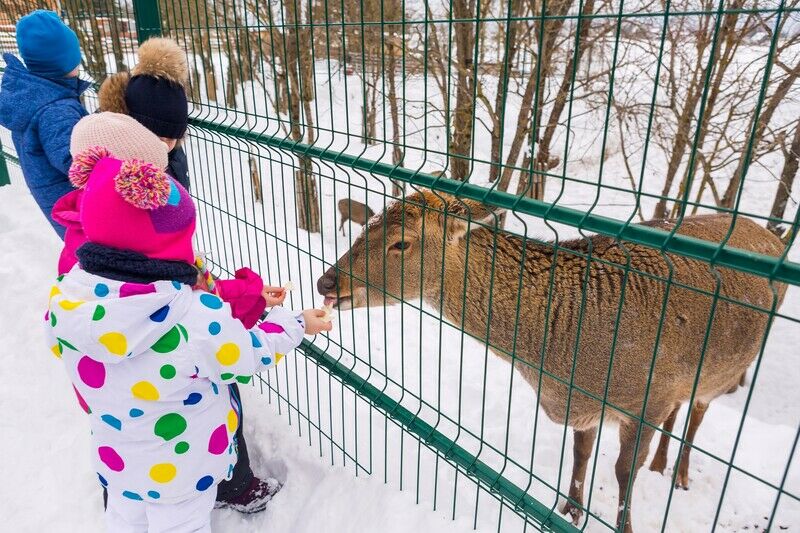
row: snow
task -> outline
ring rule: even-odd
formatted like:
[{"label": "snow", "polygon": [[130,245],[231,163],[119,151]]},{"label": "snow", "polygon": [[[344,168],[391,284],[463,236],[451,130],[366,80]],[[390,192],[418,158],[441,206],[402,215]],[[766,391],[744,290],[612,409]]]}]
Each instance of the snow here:
[{"label": "snow", "polygon": [[[469,531],[526,531],[521,520],[467,478],[305,357],[296,355],[251,388],[244,388],[246,432],[256,472],[281,478],[287,483],[268,512],[252,518],[216,510],[213,525],[220,531]],[[537,410],[535,393],[512,368],[415,301],[399,306],[338,313],[331,338],[317,338],[318,346],[519,486],[551,508],[559,504],[554,489],[567,490],[572,459],[572,433]],[[6,524],[19,531],[99,531],[102,511],[96,480],[89,465],[87,428],[60,365],[41,344],[38,331],[59,244],[26,191],[14,166],[14,185],[0,189],[0,248],[6,252],[0,271],[6,287],[0,318],[7,325],[2,335],[0,406],[3,413],[0,448],[8,481],[0,485]],[[787,318],[776,319],[754,384],[712,402],[695,442],[705,452],[692,452],[690,491],[672,491],[670,484],[677,446],[673,443],[665,476],[641,469],[633,495],[635,530],[660,531],[669,499],[665,531],[704,531],[712,529],[728,469],[719,461],[730,459],[745,404],[749,405],[719,514],[717,531],[763,530],[775,506],[777,490],[740,472],[749,472],[786,491],[776,508],[773,527],[800,528],[800,469],[792,449],[800,423],[800,366],[796,348],[800,343],[800,288],[791,287],[780,312]],[[322,236],[297,230],[294,196],[295,161],[283,152],[193,128],[187,147],[199,214],[198,244],[218,270],[250,265],[277,287],[294,280],[288,304],[296,309],[320,306],[313,283],[348,248],[360,229],[346,224],[347,235],[337,233],[336,199],[350,197],[367,203],[378,213],[389,201],[390,184],[378,176],[334,164],[314,162],[321,202]],[[624,220],[634,216],[635,199],[624,172],[613,120],[604,152],[600,122],[575,103],[569,153],[561,173],[580,180],[548,180],[545,200]],[[385,162],[392,158],[385,144],[367,147],[360,143],[360,79],[348,79],[326,63],[316,63],[318,146]],[[434,82],[408,75],[403,86],[415,103],[408,105],[407,138],[406,167],[428,172],[445,167],[446,133],[435,110],[442,101]],[[614,462],[618,447],[616,430],[604,427],[585,482],[587,504],[600,519],[612,524],[618,506]],[[257,85],[246,84],[240,95],[250,112],[272,118],[260,119],[211,106],[196,106],[194,116],[288,138]],[[775,154],[749,169],[741,204],[745,212],[767,216],[782,159]],[[512,216],[510,230],[545,239],[577,237],[577,229],[525,216]],[[634,173],[643,175],[643,193],[660,194],[665,156],[653,149],[644,164],[634,158]],[[263,202],[255,204],[250,186],[248,152],[254,155],[262,180]],[[476,135],[476,157],[487,161],[490,146],[485,131]],[[507,126],[512,129],[520,98],[509,96]],[[477,164],[471,181],[484,184],[486,164]],[[379,135],[389,136],[391,120],[379,114]],[[598,519],[590,519],[586,532],[608,530]],[[641,197],[644,214],[652,213],[654,198]],[[225,58],[214,65],[219,80],[224,79]],[[676,422],[676,433],[685,426],[686,408]],[[778,113],[784,120],[796,116],[795,108]],[[785,219],[793,218],[797,203],[791,200]],[[789,259],[800,261],[800,246],[794,246]],[[552,146],[567,146],[563,133]],[[225,84],[217,83],[220,106]]]},{"label": "snow", "polygon": [[[0,201],[7,207],[0,212],[0,248],[4,250],[4,259],[0,264],[0,277],[5,287],[0,315],[3,326],[0,353],[0,412],[0,454],[4,479],[0,486],[0,499],[3,503],[2,529],[6,531],[91,532],[104,530],[101,492],[90,464],[88,424],[76,401],[60,362],[48,354],[42,343],[41,320],[46,304],[47,287],[52,284],[60,241],[40,213],[24,185],[16,167],[11,166],[13,185],[0,188]],[[229,510],[214,510],[212,520],[213,531],[226,532],[270,531],[277,533],[295,533],[327,531],[374,531],[378,528],[386,533],[441,530],[470,531],[472,525],[464,518],[453,524],[446,515],[415,504],[413,495],[382,484],[378,478],[356,477],[343,467],[326,464],[266,403],[261,394],[244,386],[246,435],[255,473],[285,480],[285,486],[265,512],[248,518]]]},{"label": "snow", "polygon": [[[483,491],[478,498],[474,484],[390,422],[299,355],[263,378],[271,387],[244,388],[246,431],[257,473],[275,475],[287,484],[267,513],[252,518],[215,510],[214,524],[218,531],[402,531],[469,530],[475,523],[481,531],[496,531],[499,508]],[[0,318],[5,325],[0,359],[2,426],[0,449],[7,481],[0,485],[6,523],[16,530],[83,531],[101,530],[102,518],[99,489],[89,463],[87,428],[62,369],[39,342],[40,320],[59,245],[22,183],[17,167],[11,166],[13,185],[0,189],[0,199],[7,208],[0,212],[0,248],[6,252],[0,271],[6,287]],[[571,432],[536,413],[534,393],[507,364],[487,353],[484,347],[419,311],[414,303],[382,309],[348,311],[338,316],[331,344],[319,339],[319,344],[394,398],[467,448],[516,483],[549,506],[555,503],[552,486],[566,490],[571,459]],[[275,283],[292,279],[298,284],[288,298],[296,309],[319,303],[312,286],[323,267],[288,245],[300,244],[330,261],[348,242],[335,232],[334,213],[328,211],[323,240],[292,229],[292,190],[265,197],[265,206],[275,207],[265,231],[277,237],[266,240],[245,224],[235,224],[207,205],[199,204],[202,241],[214,230],[224,235],[211,258],[223,264],[255,264]],[[795,348],[800,341],[798,324],[779,318],[767,345],[735,460],[736,466],[779,486],[800,420],[800,369]],[[673,491],[667,528],[670,532],[710,529],[726,470],[717,460],[695,451],[692,460],[690,492]],[[721,532],[765,525],[775,499],[775,491],[733,470],[717,526]],[[712,402],[695,444],[719,457],[729,457],[748,389]],[[605,429],[586,482],[592,510],[610,523],[617,505],[613,461],[617,447],[615,430]],[[634,523],[643,531],[659,529],[670,489],[669,478],[644,469],[640,473],[634,497]],[[800,504],[784,495],[777,510],[776,525],[800,525]],[[213,172],[196,169],[197,191],[224,204],[229,196],[208,190]],[[800,317],[800,290],[791,287],[781,313],[788,317]],[[522,531],[520,519],[506,509],[502,516],[502,531]],[[800,487],[800,472],[795,464],[786,478],[785,491],[795,495]],[[238,208],[246,219],[257,210],[246,201]],[[586,531],[601,531],[606,528],[593,519]],[[533,478],[525,472],[534,449]],[[243,252],[229,237],[233,234],[245,243]],[[323,181],[321,192],[324,199],[333,193]],[[668,476],[677,449],[672,444]],[[231,202],[243,200],[240,186]],[[503,449],[514,462],[503,462]],[[199,149],[194,138],[187,150]],[[681,413],[676,428],[685,423]],[[796,247],[790,257],[800,258]]]}]

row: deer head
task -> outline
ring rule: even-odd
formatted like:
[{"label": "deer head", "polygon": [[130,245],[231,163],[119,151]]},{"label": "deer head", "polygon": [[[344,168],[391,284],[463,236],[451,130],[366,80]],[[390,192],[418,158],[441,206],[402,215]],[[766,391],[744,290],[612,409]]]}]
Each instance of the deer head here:
[{"label": "deer head", "polygon": [[325,304],[344,309],[398,304],[401,300],[413,300],[438,295],[445,275],[445,260],[449,254],[456,253],[467,233],[497,223],[497,213],[481,203],[431,191],[420,191],[387,206],[384,212],[374,217],[369,221],[351,247],[317,282],[318,291],[325,297]]}]

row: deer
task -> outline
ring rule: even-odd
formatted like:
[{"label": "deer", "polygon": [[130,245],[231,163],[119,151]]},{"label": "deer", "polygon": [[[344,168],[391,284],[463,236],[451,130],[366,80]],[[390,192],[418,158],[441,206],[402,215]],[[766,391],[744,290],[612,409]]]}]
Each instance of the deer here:
[{"label": "deer", "polygon": [[[783,301],[786,285],[728,268],[711,268],[701,261],[600,235],[552,244],[497,230],[497,211],[478,202],[424,189],[390,204],[367,224],[348,250],[316,282],[326,305],[341,310],[393,304],[418,299],[437,310],[444,319],[490,347],[493,354],[513,365],[537,394],[541,408],[552,421],[572,427],[574,438],[572,476],[566,501],[560,510],[578,524],[584,511],[584,479],[599,425],[608,421],[618,424],[620,450],[614,467],[619,490],[617,525],[620,531],[633,533],[631,500],[636,475],[646,460],[655,431],[677,407],[693,398],[704,405],[733,387],[757,355],[769,318],[767,310]],[[708,241],[724,241],[734,220],[725,213],[649,222],[645,225]],[[727,245],[777,257],[783,250],[782,242],[776,236],[745,217],[737,217]],[[713,302],[718,282],[720,299]],[[750,306],[736,305],[737,300],[750,302]],[[712,301],[716,307],[710,323]],[[711,331],[704,345],[707,326]]]},{"label": "deer", "polygon": [[[689,490],[689,459],[695,436],[708,408],[708,402],[696,401],[692,404],[689,414],[689,422],[684,445],[680,449],[675,483],[675,487],[685,490]],[[663,423],[663,428],[656,451],[649,467],[650,470],[663,474],[667,464],[668,450],[674,426],[681,404],[677,404]],[[744,387],[746,383],[746,370],[740,377],[739,381],[730,388],[726,393],[731,394],[735,393],[740,387]]]},{"label": "deer", "polygon": [[345,236],[344,225],[349,220],[364,226],[368,220],[374,216],[373,210],[368,206],[350,198],[345,198],[338,201],[337,207],[340,214],[341,220],[339,228]]}]

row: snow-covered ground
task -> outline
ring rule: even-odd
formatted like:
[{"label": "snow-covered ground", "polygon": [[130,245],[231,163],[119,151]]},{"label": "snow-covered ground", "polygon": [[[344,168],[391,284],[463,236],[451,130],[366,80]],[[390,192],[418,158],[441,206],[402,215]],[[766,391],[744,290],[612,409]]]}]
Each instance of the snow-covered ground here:
[{"label": "snow-covered ground", "polygon": [[[497,530],[498,508],[484,492],[478,497],[473,484],[415,441],[299,355],[263,379],[282,395],[280,402],[268,387],[245,388],[246,431],[257,473],[276,475],[287,484],[266,514],[246,518],[229,511],[214,511],[214,525],[217,531],[436,531]],[[0,188],[0,247],[4,252],[0,273],[5,290],[0,315],[3,328],[0,358],[0,427],[4,480],[0,485],[4,525],[11,531],[95,531],[103,529],[100,493],[89,463],[87,427],[58,361],[49,356],[40,339],[40,318],[60,245],[24,187],[17,168],[12,166],[13,186]],[[403,404],[434,424],[438,417],[416,399],[423,398],[465,427],[457,442],[476,453],[481,443],[466,430],[483,437],[482,459],[500,470],[504,463],[493,447],[526,466],[534,449],[532,493],[548,505],[555,501],[545,482],[565,488],[571,460],[571,434],[542,416],[534,421],[535,395],[518,376],[512,381],[509,365],[486,354],[483,347],[429,316],[420,321],[419,311],[411,305],[401,307],[342,313],[330,344],[319,342],[365,377],[369,369],[346,352],[372,358],[374,383],[384,383],[388,394],[400,399],[401,389],[381,377],[385,374],[409,389]],[[798,324],[778,319],[766,350],[735,459],[736,466],[778,485],[789,461],[789,451],[800,423],[800,366],[795,348],[800,342]],[[217,233],[239,236],[247,253],[240,261],[258,266],[274,281],[293,277],[300,287],[292,296],[294,308],[314,305],[312,284],[320,267],[286,244],[264,243],[243,225],[225,230],[220,216]],[[726,469],[712,458],[695,452],[692,461],[692,490],[673,492],[667,531],[710,530]],[[764,528],[777,491],[734,471],[728,485],[717,529],[723,531]],[[695,443],[720,457],[729,457],[747,394],[746,389],[713,402]],[[594,476],[590,475],[592,509],[607,521],[613,520],[616,498],[613,460],[617,444],[614,430],[604,430]],[[659,530],[670,488],[669,479],[642,469],[634,498],[638,531]],[[278,240],[303,243],[316,253],[336,246],[329,216],[324,239],[297,234],[282,220],[293,211],[290,189],[285,200],[265,198],[266,213],[276,215]],[[800,505],[790,496],[782,496],[774,524],[794,530],[800,525]],[[507,462],[504,474],[523,488],[532,480],[523,468]],[[800,291],[792,287],[782,311],[786,316],[800,317]],[[800,472],[795,462],[783,485],[787,494],[798,494]],[[502,531],[522,531],[520,522],[506,509],[501,521]],[[211,233],[212,216],[200,205],[202,234]],[[456,428],[450,420],[440,419],[438,429],[454,437]],[[225,264],[241,252],[218,250],[217,259]],[[198,173],[198,193],[202,194],[204,173]],[[605,528],[593,521],[587,531],[601,531]],[[355,458],[360,465],[358,478],[353,476]],[[559,480],[558,464],[564,461],[564,471]],[[438,512],[430,512],[435,498]],[[277,228],[268,223],[268,234]]]},{"label": "snow-covered ground", "polygon": [[[246,429],[257,473],[269,473],[287,481],[284,489],[267,514],[246,519],[229,512],[215,512],[214,524],[219,531],[459,531],[476,527],[483,531],[526,531],[521,521],[470,481],[304,357],[297,355],[245,393]],[[534,392],[509,366],[415,301],[402,306],[340,313],[331,339],[317,338],[318,345],[404,406],[548,506],[556,506],[555,488],[566,492],[572,458],[572,433],[537,411]],[[7,479],[0,487],[4,523],[19,531],[92,531],[102,520],[99,492],[88,462],[88,432],[60,367],[40,344],[39,323],[59,244],[25,190],[17,169],[13,167],[15,185],[0,189],[0,249],[5,252],[0,271],[6,291],[0,310],[3,325],[0,359],[0,451]],[[382,178],[339,165],[316,162],[324,233],[316,236],[297,230],[294,196],[294,159],[285,153],[194,128],[187,147],[199,214],[198,244],[218,267],[251,266],[275,284],[295,281],[290,306],[302,309],[320,304],[313,282],[348,247],[359,230],[337,234],[336,200],[349,196],[366,202],[377,211],[385,204],[390,186]],[[712,530],[727,470],[719,459],[730,459],[745,404],[748,412],[733,461],[735,466],[783,489],[772,528],[800,529],[800,468],[792,448],[800,423],[800,327],[796,321],[777,319],[754,385],[713,402],[694,443],[714,456],[693,453],[690,492],[671,491],[670,478],[642,469],[634,493],[634,524],[638,532],[662,530],[682,532]],[[634,215],[634,197],[624,173],[616,133],[601,154],[602,130],[588,119],[575,119],[564,173],[583,182],[549,180],[545,200],[625,220]],[[360,81],[331,73],[330,65],[317,63],[317,123],[323,130],[316,145],[377,161],[391,159],[386,145],[366,147],[360,143]],[[728,532],[764,529],[779,491],[734,469],[726,487],[715,529]],[[443,126],[425,102],[437,100],[435,86],[409,76],[404,82],[409,94],[427,96],[408,108],[421,118],[408,121],[406,167],[428,171],[445,167]],[[605,428],[587,478],[590,510],[607,522],[613,522],[618,502],[613,464],[618,446],[615,429]],[[282,130],[259,87],[248,84],[239,96],[250,95],[247,109],[273,119],[257,119],[215,107],[195,107],[194,116],[282,136]],[[774,156],[750,168],[741,201],[745,212],[767,216],[782,158]],[[545,239],[575,237],[576,229],[522,216],[510,218],[510,230]],[[642,173],[644,193],[660,193],[665,157],[651,151],[646,162],[633,170]],[[254,203],[246,151],[253,153],[262,178],[263,203]],[[800,289],[792,287],[780,312],[800,319]],[[476,156],[489,159],[485,131],[476,142]],[[485,183],[485,165],[477,165],[472,182]],[[586,531],[607,531],[599,521],[591,520]],[[643,213],[652,214],[654,200],[643,198]],[[219,81],[224,79],[224,57],[215,64]],[[785,218],[793,217],[797,204],[791,201]],[[509,98],[509,109],[514,111],[519,99]],[[679,433],[686,419],[683,412],[676,427]],[[800,261],[800,245],[789,256]]]},{"label": "snow-covered ground", "polygon": [[[19,533],[43,532],[87,533],[104,530],[101,491],[90,464],[88,425],[74,398],[67,378],[59,361],[48,355],[42,345],[41,316],[46,303],[47,286],[51,285],[60,244],[28,193],[16,167],[11,167],[14,185],[0,188],[0,201],[6,207],[0,211],[0,248],[5,252],[0,266],[0,279],[5,288],[0,308],[0,383],[0,461],[3,478],[0,488],[0,530]],[[445,514],[432,512],[427,506],[416,506],[412,493],[402,493],[374,478],[353,476],[351,471],[325,462],[267,404],[255,390],[244,387],[246,432],[256,474],[270,474],[286,481],[284,488],[265,513],[246,518],[232,511],[214,511],[212,524],[215,531],[237,533],[263,531],[278,533],[372,531],[393,532],[471,530],[471,524],[465,518],[453,524]]]}]

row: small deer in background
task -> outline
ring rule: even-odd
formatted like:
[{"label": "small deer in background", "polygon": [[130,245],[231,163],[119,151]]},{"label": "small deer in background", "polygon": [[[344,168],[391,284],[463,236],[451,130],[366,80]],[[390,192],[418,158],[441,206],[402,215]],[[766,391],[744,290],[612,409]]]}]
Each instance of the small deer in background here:
[{"label": "small deer in background", "polygon": [[341,219],[339,230],[341,230],[343,235],[345,234],[344,227],[345,223],[349,220],[363,226],[374,214],[373,210],[368,206],[350,198],[345,198],[338,201],[338,208]]}]

